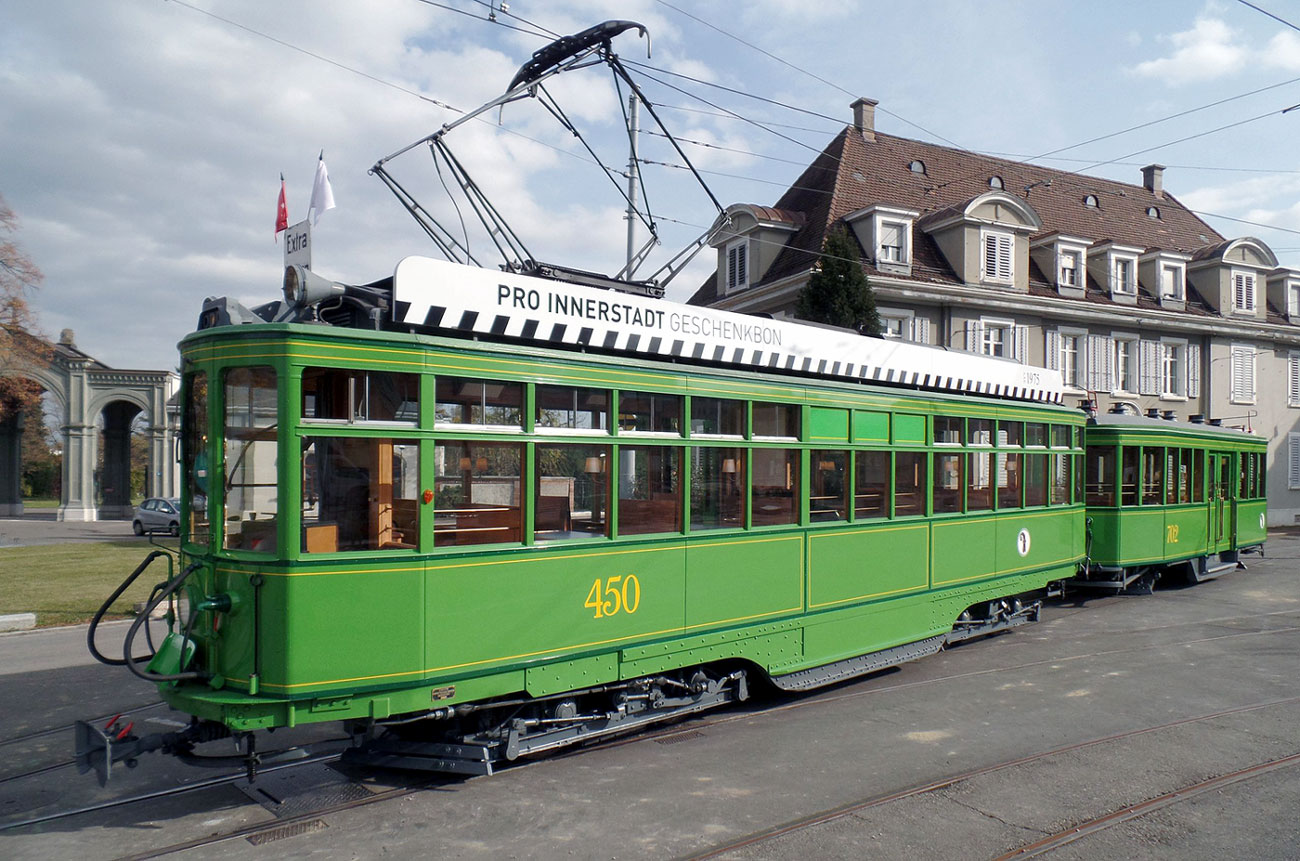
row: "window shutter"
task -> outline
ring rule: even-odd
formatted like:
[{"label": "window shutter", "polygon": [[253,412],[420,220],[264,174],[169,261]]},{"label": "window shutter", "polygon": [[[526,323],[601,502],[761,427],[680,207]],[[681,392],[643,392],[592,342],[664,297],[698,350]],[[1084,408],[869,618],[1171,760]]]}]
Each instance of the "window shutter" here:
[{"label": "window shutter", "polygon": [[1189,343],[1186,350],[1187,371],[1186,375],[1187,383],[1187,398],[1199,398],[1201,394],[1200,380],[1201,364],[1201,350],[1199,344]]},{"label": "window shutter", "polygon": [[1103,391],[1110,391],[1113,387],[1113,363],[1114,353],[1112,340],[1106,336],[1096,336],[1095,347],[1099,354],[1098,363],[1098,375],[1096,390]]},{"label": "window shutter", "polygon": [[1243,351],[1243,396],[1253,404],[1256,397],[1256,354],[1254,348],[1249,348]]},{"label": "window shutter", "polygon": [[1300,406],[1300,354],[1291,353],[1288,358],[1288,406]]},{"label": "window shutter", "polygon": [[1289,444],[1288,477],[1289,489],[1295,490],[1300,488],[1300,434],[1290,433],[1288,437]]},{"label": "window shutter", "polygon": [[1158,343],[1142,339],[1139,343],[1139,394],[1146,395],[1155,395],[1160,393]]},{"label": "window shutter", "polygon": [[912,339],[915,343],[924,344],[930,344],[930,322],[928,318],[920,317],[914,317],[912,323]]},{"label": "window shutter", "polygon": [[1049,331],[1046,333],[1045,356],[1045,365],[1048,370],[1060,370],[1060,334],[1055,331]]},{"label": "window shutter", "polygon": [[982,345],[981,342],[981,323],[978,321],[971,320],[966,322],[966,352],[977,353],[981,352]]},{"label": "window shutter", "polygon": [[1012,237],[1003,235],[997,237],[998,263],[997,278],[1005,280],[1011,280],[1013,271],[1012,262],[1012,255],[1014,246]]},{"label": "window shutter", "polygon": [[737,267],[737,286],[745,286],[747,283],[747,245],[743,243],[736,248],[738,264]]},{"label": "window shutter", "polygon": [[1024,325],[1017,325],[1013,327],[1012,338],[1012,358],[1021,363],[1028,363],[1028,358],[1027,342],[1028,336],[1028,326]]}]

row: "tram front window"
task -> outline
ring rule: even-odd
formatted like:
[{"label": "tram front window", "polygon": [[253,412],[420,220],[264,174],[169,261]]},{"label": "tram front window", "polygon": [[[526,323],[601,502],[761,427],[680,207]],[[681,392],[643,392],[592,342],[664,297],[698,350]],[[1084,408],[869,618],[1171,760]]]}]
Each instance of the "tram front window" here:
[{"label": "tram front window", "polygon": [[418,446],[414,441],[355,437],[317,437],[303,439],[302,468],[302,550],[307,553],[413,549],[418,546],[419,494]]},{"label": "tram front window", "polygon": [[207,505],[209,486],[208,419],[208,378],[205,372],[196,372],[187,377],[185,423],[183,445],[184,478],[189,505],[187,527],[184,532],[188,540],[207,542],[206,537],[200,535],[209,529]]},{"label": "tram front window", "polygon": [[225,426],[224,433],[224,548],[275,553],[276,544],[278,456],[277,449],[277,374],[270,366],[227,369],[224,378]]}]

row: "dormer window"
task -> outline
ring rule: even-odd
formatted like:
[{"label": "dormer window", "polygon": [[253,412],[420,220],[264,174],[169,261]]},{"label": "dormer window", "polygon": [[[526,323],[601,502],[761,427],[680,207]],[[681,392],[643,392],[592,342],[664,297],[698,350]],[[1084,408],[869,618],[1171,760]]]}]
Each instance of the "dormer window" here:
[{"label": "dormer window", "polygon": [[1256,309],[1256,281],[1254,273],[1236,270],[1232,271],[1233,296],[1233,312],[1248,313],[1254,313]]},{"label": "dormer window", "polygon": [[913,160],[907,165],[910,172],[917,174],[925,175],[927,173],[925,164],[920,160]]},{"label": "dormer window", "polygon": [[874,204],[846,215],[845,220],[852,229],[858,240],[878,269],[895,274],[910,275],[913,262],[913,227],[915,219],[919,215],[918,211],[878,204]]},{"label": "dormer window", "polygon": [[1154,206],[1151,206],[1146,208],[1146,215],[1153,219],[1159,220],[1161,216],[1158,208]]},{"label": "dormer window", "polygon": [[1185,301],[1186,299],[1184,267],[1167,263],[1160,266],[1160,298],[1178,301]]},{"label": "dormer window", "polygon": [[1116,257],[1113,262],[1112,287],[1115,293],[1136,294],[1136,281],[1135,276],[1136,260],[1132,258]]},{"label": "dormer window", "polygon": [[904,264],[910,262],[909,245],[910,224],[902,222],[881,220],[879,227],[877,253],[878,260],[887,263]]},{"label": "dormer window", "polygon": [[741,240],[731,244],[727,248],[727,292],[743,289],[748,286],[747,240]]},{"label": "dormer window", "polygon": [[1092,194],[1088,194],[1083,199],[1083,205],[1090,208],[1099,208],[1099,202],[1097,196]]},{"label": "dormer window", "polygon": [[989,178],[988,184],[991,189],[999,190],[1004,189],[1004,183],[1001,177],[994,175]]},{"label": "dormer window", "polygon": [[1081,256],[1078,251],[1070,250],[1062,250],[1059,256],[1058,279],[1058,286],[1073,287],[1080,286],[1080,272]]},{"label": "dormer window", "polygon": [[992,230],[985,230],[981,232],[982,256],[981,281],[988,282],[1009,284],[1014,282],[1014,234]]},{"label": "dormer window", "polygon": [[1287,287],[1287,314],[1289,319],[1293,321],[1300,319],[1300,285],[1292,284]]}]

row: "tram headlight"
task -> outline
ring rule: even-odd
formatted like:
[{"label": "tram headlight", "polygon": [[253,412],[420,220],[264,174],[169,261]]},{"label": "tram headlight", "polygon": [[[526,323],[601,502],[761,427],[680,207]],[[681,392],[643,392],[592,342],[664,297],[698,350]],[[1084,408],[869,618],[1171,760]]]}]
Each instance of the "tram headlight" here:
[{"label": "tram headlight", "polygon": [[283,293],[286,304],[297,307],[304,307],[316,304],[334,296],[342,296],[345,291],[344,285],[326,279],[299,265],[289,265],[285,270],[283,285]]}]

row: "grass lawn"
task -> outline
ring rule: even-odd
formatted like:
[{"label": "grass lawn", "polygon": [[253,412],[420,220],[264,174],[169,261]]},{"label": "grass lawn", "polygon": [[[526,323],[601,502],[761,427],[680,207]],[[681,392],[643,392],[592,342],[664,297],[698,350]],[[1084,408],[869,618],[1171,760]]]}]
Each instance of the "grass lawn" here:
[{"label": "grass lawn", "polygon": [[[105,600],[154,548],[136,539],[98,542],[76,542],[0,549],[0,614],[36,612],[38,626],[65,625],[89,621]],[[106,618],[120,618],[131,616],[134,603],[146,600],[153,586],[168,577],[166,558],[158,558],[114,604]],[[155,539],[165,546],[175,547],[175,540]]]},{"label": "grass lawn", "polygon": [[60,504],[60,500],[56,498],[24,498],[22,501],[24,508],[37,509],[50,509],[57,508]]}]

